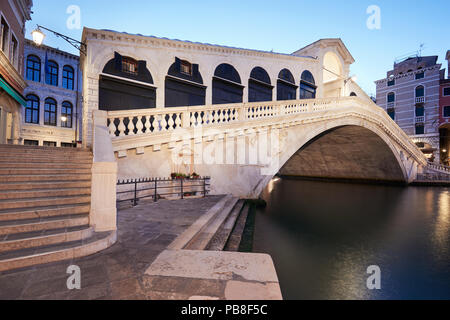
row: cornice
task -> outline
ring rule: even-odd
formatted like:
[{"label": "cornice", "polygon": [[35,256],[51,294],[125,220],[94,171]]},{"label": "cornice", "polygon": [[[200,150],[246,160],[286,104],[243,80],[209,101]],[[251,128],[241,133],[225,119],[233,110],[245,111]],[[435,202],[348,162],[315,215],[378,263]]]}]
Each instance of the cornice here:
[{"label": "cornice", "polygon": [[375,84],[380,84],[388,81],[394,79],[396,80],[397,79],[403,78],[408,76],[418,74],[427,71],[435,70],[436,69],[440,70],[440,69],[442,65],[441,64],[437,64],[437,65],[430,67],[425,68],[418,70],[413,71],[408,73],[406,73],[392,77],[389,77],[375,81]]},{"label": "cornice", "polygon": [[125,45],[139,45],[145,47],[145,46],[169,48],[174,49],[180,49],[206,53],[230,54],[242,56],[247,56],[267,58],[273,58],[285,60],[307,61],[317,63],[317,59],[310,57],[304,57],[288,54],[276,53],[247,49],[237,48],[208,44],[162,38],[151,36],[135,35],[113,31],[84,28],[83,32],[82,41],[87,44],[91,41],[103,41],[118,42]]}]

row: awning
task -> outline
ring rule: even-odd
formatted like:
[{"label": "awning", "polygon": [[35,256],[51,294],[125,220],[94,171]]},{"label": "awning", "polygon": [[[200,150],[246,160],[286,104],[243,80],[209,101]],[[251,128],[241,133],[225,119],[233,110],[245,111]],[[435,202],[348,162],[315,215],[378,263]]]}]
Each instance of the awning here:
[{"label": "awning", "polygon": [[19,93],[13,88],[0,76],[0,87],[3,89],[20,104],[25,107],[27,104],[26,99]]}]

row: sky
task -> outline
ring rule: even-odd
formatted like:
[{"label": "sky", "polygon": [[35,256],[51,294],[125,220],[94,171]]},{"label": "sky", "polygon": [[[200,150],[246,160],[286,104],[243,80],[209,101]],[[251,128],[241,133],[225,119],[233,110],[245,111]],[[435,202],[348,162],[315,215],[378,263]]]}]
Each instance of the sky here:
[{"label": "sky", "polygon": [[[26,37],[31,39],[31,32],[38,24],[74,38],[80,40],[83,27],[121,31],[176,39],[284,53],[291,53],[321,38],[341,38],[357,62],[352,65],[350,75],[355,75],[360,86],[369,94],[376,94],[374,81],[386,77],[386,72],[392,69],[394,61],[399,57],[417,52],[423,43],[422,55],[438,55],[440,63],[446,68],[445,54],[450,48],[450,0],[431,0],[425,1],[409,0],[319,0],[313,1],[295,0],[228,0],[224,1],[216,0],[130,0],[126,1],[108,0],[34,0],[32,20],[27,23]],[[77,54],[77,51],[63,40],[47,32],[44,44]],[[373,15],[367,13],[368,6],[376,5],[380,10],[379,29],[368,29],[367,21]],[[80,8],[80,28],[73,24],[68,26],[66,21],[71,18],[74,11],[67,13],[68,8],[74,5]]]}]

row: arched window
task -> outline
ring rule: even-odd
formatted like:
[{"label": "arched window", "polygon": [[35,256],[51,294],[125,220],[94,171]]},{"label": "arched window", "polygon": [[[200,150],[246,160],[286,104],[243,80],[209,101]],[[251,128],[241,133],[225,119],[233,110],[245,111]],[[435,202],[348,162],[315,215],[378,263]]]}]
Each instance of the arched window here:
[{"label": "arched window", "polygon": [[392,103],[395,102],[395,93],[391,92],[387,95],[387,101],[388,103]]},{"label": "arched window", "polygon": [[41,61],[37,56],[31,55],[27,57],[27,71],[26,76],[27,74],[27,80],[38,82],[40,82],[41,72]]},{"label": "arched window", "polygon": [[63,88],[70,90],[74,90],[74,69],[70,66],[67,65],[63,67],[63,80],[62,84]]},{"label": "arched window", "polygon": [[287,69],[282,69],[284,70],[281,70],[278,76],[277,87],[277,99],[278,101],[289,100],[295,100],[297,95],[297,90],[298,86],[296,86],[294,78],[291,72]]},{"label": "arched window", "polygon": [[416,98],[419,97],[424,97],[424,92],[425,94],[424,87],[422,86],[418,86],[417,88],[416,86],[415,92]]},{"label": "arched window", "polygon": [[46,66],[46,84],[56,86],[58,86],[58,68],[59,68],[57,63],[53,61],[49,61]]},{"label": "arched window", "polygon": [[66,101],[62,103],[61,112],[61,127],[68,128],[72,128],[73,111],[73,107],[71,103]]},{"label": "arched window", "polygon": [[57,109],[57,105],[56,101],[52,98],[48,98],[45,100],[44,113],[44,124],[46,125],[55,126],[57,125],[56,121]]},{"label": "arched window", "polygon": [[271,84],[270,77],[264,69],[260,67],[255,67],[252,71],[250,75],[249,82],[249,94],[248,101],[251,102],[272,101],[272,95],[273,87]]},{"label": "arched window", "polygon": [[171,66],[168,71],[165,82],[165,107],[192,106],[205,105],[206,90],[206,86],[204,86],[202,77],[199,71],[199,65],[190,63],[189,61],[182,60],[176,57],[174,62]]},{"label": "arched window", "polygon": [[38,97],[34,95],[31,94],[26,97],[27,101],[27,105],[25,111],[25,122],[28,123],[35,124],[39,124],[39,105],[40,101]]},{"label": "arched window", "polygon": [[238,72],[232,65],[228,64],[221,64],[216,68],[213,79],[212,87],[213,95],[212,100],[213,104],[235,103],[239,103],[243,102],[243,89],[244,87],[241,83],[241,79]]},{"label": "arched window", "polygon": [[350,96],[352,96],[356,97],[358,95],[354,92],[352,92],[351,91]]},{"label": "arched window", "polygon": [[311,72],[307,70],[302,73],[301,77],[300,90],[300,99],[315,99],[316,97],[316,91],[317,87],[316,87],[314,78]]}]

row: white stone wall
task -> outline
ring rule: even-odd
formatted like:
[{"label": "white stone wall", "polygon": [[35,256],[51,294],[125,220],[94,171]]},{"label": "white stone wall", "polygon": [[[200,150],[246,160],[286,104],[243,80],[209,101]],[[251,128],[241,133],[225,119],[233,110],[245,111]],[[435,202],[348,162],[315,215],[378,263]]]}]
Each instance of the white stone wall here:
[{"label": "white stone wall", "polygon": [[[206,86],[206,104],[212,104],[212,80],[216,67],[223,63],[231,64],[238,72],[244,86],[243,101],[248,102],[248,79],[253,68],[258,66],[264,68],[270,76],[272,85],[276,86],[279,72],[285,68],[289,69],[294,76],[295,82],[299,86],[302,72],[308,70],[312,73],[318,86],[317,93],[317,98],[324,97],[322,81],[323,77],[322,60],[325,52],[333,50],[339,55],[342,51],[338,51],[334,46],[320,45],[315,52],[319,53],[316,58],[234,48],[149,37],[89,29],[85,28],[83,34],[83,40],[87,45],[87,56],[81,59],[83,74],[84,109],[83,114],[84,141],[90,144],[92,139],[92,112],[98,109],[98,97],[99,77],[106,63],[113,58],[115,50],[122,55],[131,57],[137,60],[145,60],[152,76],[156,87],[156,108],[164,108],[165,78],[170,67],[175,61],[175,57],[188,61],[194,64],[199,64],[199,71]],[[348,74],[349,66],[352,61],[342,59],[344,74]],[[276,89],[273,89],[273,97],[276,101]],[[299,88],[296,95],[299,97]]]},{"label": "white stone wall", "polygon": [[[70,143],[81,140],[82,120],[82,101],[81,86],[82,80],[81,71],[78,57],[56,49],[44,46],[40,47],[35,46],[31,41],[27,40],[25,48],[25,79],[26,77],[26,70],[27,56],[34,55],[40,58],[41,62],[41,77],[39,82],[27,80],[28,87],[24,90],[24,96],[31,94],[36,95],[40,101],[40,106],[39,124],[33,124],[25,123],[25,108],[22,108],[22,119],[21,138],[24,140],[34,140],[39,141],[39,145],[43,145],[44,141],[52,142],[56,142],[58,147],[63,143]],[[59,65],[58,76],[58,87],[45,84],[45,63],[46,51],[49,59],[54,61]],[[52,98],[56,100],[57,104],[57,126],[52,126],[44,125],[44,107],[46,98]],[[73,108],[72,128],[65,128],[61,127],[61,109],[63,101],[67,101],[72,104]],[[63,75],[63,67],[67,65],[71,66],[74,71],[74,90],[69,90],[62,87]]]}]

